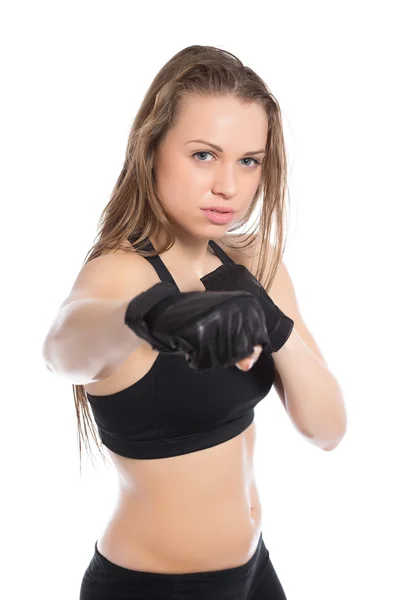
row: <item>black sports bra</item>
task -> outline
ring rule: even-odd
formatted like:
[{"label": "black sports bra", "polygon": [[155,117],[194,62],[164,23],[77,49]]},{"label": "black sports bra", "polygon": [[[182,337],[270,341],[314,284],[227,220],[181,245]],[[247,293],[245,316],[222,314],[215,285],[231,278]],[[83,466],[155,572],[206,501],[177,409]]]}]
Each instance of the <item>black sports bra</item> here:
[{"label": "black sports bra", "polygon": [[[102,443],[113,452],[125,457],[143,459],[170,457],[198,451],[220,444],[238,435],[250,426],[254,418],[254,407],[270,392],[274,379],[274,362],[270,354],[264,350],[250,371],[244,372],[233,366],[202,371],[197,371],[190,368],[184,355],[171,355],[159,353],[149,371],[139,380],[123,390],[107,395],[94,395],[86,392]],[[206,290],[218,278],[219,289],[224,289],[223,277],[231,277],[231,270],[225,266],[236,263],[211,239],[209,244],[223,264],[214,271],[200,278]],[[178,287],[160,256],[145,257],[153,266],[162,281],[168,281]],[[147,248],[154,249],[149,239]],[[227,279],[226,288],[230,287]]]}]

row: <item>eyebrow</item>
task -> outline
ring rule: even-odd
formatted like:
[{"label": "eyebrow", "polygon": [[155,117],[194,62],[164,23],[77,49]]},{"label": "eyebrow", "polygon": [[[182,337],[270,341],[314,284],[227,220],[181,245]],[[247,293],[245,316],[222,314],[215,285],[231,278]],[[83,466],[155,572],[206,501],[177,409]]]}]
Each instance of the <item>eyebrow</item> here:
[{"label": "eyebrow", "polygon": [[[222,153],[223,153],[223,149],[219,146],[210,142],[200,139],[196,139],[194,140],[190,140],[184,144],[192,142],[198,142],[206,144],[212,147],[216,150]],[[256,154],[265,153],[266,151],[265,149],[262,149],[254,151],[249,151],[243,154],[243,156],[246,156]]]}]

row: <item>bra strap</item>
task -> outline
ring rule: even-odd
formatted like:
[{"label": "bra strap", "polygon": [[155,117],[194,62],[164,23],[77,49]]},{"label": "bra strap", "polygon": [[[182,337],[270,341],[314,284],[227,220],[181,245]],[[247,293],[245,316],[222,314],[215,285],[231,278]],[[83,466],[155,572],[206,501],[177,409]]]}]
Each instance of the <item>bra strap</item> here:
[{"label": "bra strap", "polygon": [[209,240],[209,244],[216,254],[224,264],[235,264],[235,263],[232,258],[228,256],[222,248],[212,240]]},{"label": "bra strap", "polygon": [[[143,257],[150,262],[157,273],[161,281],[167,281],[171,283],[179,290],[179,289],[175,281],[165,265],[159,255],[156,255],[152,257]],[[224,264],[236,264],[215,241],[209,239],[209,244],[215,253],[222,262]],[[141,248],[147,251],[154,251],[154,247],[149,239],[146,239],[146,245]],[[129,241],[132,243],[135,238],[133,235],[129,237]]]},{"label": "bra strap", "polygon": [[[161,281],[166,281],[172,283],[177,289],[179,292],[179,289],[175,281],[165,265],[159,255],[156,255],[152,257],[144,257],[153,267],[157,273]],[[142,247],[143,250],[148,251],[154,251],[154,247],[149,239],[146,240],[146,245]],[[132,243],[135,238],[131,235],[128,240]]]}]

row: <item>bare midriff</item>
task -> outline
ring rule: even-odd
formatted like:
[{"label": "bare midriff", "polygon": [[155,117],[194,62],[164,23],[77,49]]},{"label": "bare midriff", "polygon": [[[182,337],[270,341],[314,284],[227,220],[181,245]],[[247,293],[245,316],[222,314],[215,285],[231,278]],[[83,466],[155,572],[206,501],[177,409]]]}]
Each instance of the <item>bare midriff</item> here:
[{"label": "bare midriff", "polygon": [[237,437],[217,446],[181,456],[160,459],[140,460],[125,458],[109,452],[119,474],[120,486],[118,500],[115,511],[97,542],[98,551],[110,561],[125,568],[141,571],[163,573],[185,573],[217,570],[235,567],[246,563],[255,552],[261,529],[261,509],[252,467],[255,427],[254,421],[249,428]]}]

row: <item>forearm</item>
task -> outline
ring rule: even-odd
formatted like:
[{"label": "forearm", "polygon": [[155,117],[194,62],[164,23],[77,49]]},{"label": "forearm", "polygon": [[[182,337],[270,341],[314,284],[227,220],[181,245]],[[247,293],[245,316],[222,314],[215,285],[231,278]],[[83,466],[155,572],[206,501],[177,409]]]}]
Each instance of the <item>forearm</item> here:
[{"label": "forearm", "polygon": [[286,343],[278,352],[272,353],[273,358],[284,388],[286,410],[296,428],[314,444],[326,450],[333,449],[345,435],[347,422],[346,412],[341,389],[335,377],[328,368],[312,351],[303,341],[300,336],[294,328]]}]

